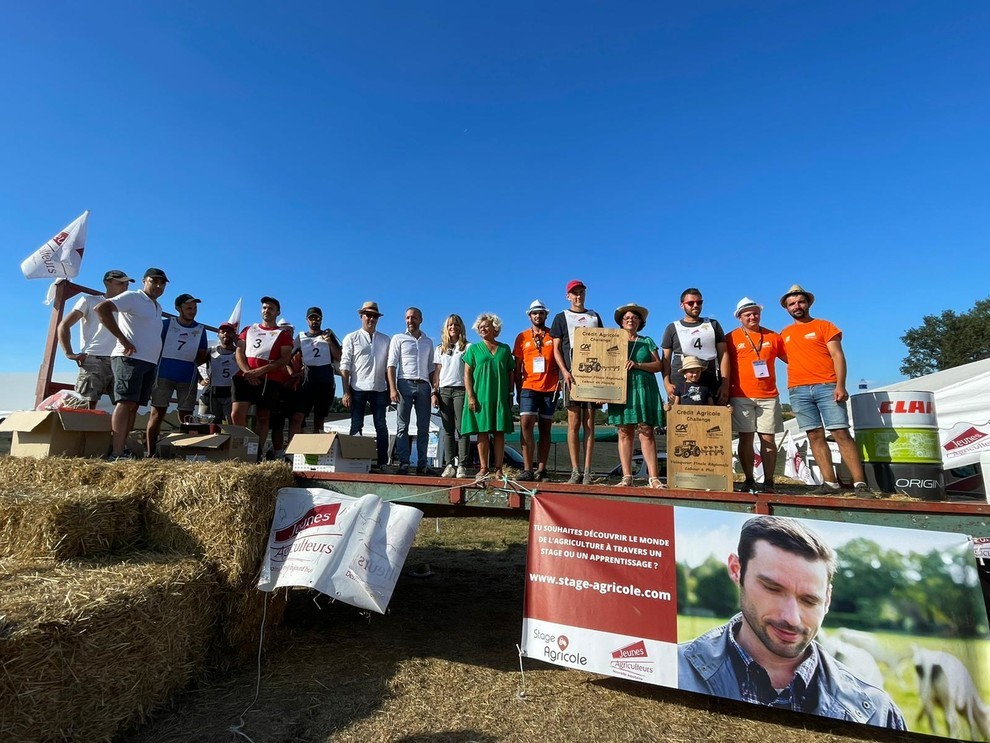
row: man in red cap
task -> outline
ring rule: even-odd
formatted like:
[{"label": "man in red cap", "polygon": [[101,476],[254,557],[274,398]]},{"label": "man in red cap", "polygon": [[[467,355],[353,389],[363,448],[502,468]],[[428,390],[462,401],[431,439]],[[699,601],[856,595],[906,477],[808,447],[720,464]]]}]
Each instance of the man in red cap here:
[{"label": "man in red cap", "polygon": [[[553,341],[554,355],[564,386],[564,404],[567,411],[567,430],[568,450],[572,467],[568,484],[590,484],[592,476],[591,464],[594,442],[595,413],[599,406],[595,403],[571,401],[570,389],[575,381],[570,370],[575,329],[585,327],[604,327],[600,315],[596,312],[585,307],[586,287],[582,281],[575,279],[566,284],[566,297],[570,305],[568,309],[556,315],[551,325],[550,334]],[[585,436],[585,467],[583,477],[580,468],[580,432],[583,427]]]},{"label": "man in red cap", "polygon": [[206,387],[200,400],[199,410],[201,414],[212,415],[215,423],[231,423],[232,399],[232,380],[238,369],[235,357],[237,333],[237,328],[229,322],[223,322],[218,329],[218,343],[208,348],[208,360],[204,366],[206,374],[205,381]]}]

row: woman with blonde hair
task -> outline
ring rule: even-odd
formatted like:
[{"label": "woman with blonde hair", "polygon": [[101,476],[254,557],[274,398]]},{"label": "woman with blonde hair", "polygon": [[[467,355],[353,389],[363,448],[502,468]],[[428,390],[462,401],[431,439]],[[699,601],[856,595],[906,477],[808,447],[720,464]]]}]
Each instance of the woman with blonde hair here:
[{"label": "woman with blonde hair", "polygon": [[470,345],[464,355],[464,381],[468,403],[463,412],[461,430],[463,435],[477,434],[480,465],[479,480],[489,477],[489,467],[493,467],[495,478],[503,478],[504,435],[514,430],[512,414],[512,394],[514,386],[514,358],[509,346],[496,340],[502,328],[502,319],[491,313],[481,313],[472,327],[482,340]]},{"label": "woman with blonde hair", "polygon": [[468,458],[469,436],[461,434],[461,420],[463,413],[465,398],[463,355],[467,347],[465,324],[458,314],[450,314],[442,325],[439,344],[435,347],[434,360],[437,370],[437,385],[433,392],[433,404],[439,410],[443,431],[443,439],[446,465],[441,476],[446,478],[455,477],[467,477],[466,468]]},{"label": "woman with blonde hair", "polygon": [[659,477],[655,433],[655,428],[661,424],[661,399],[656,374],[662,370],[657,344],[650,338],[639,333],[645,325],[649,310],[635,303],[629,303],[616,309],[614,317],[617,324],[626,332],[627,348],[627,395],[625,404],[609,404],[607,422],[618,427],[618,444],[620,461],[623,474],[618,486],[631,486],[633,482],[632,463],[634,436],[638,432],[643,457],[649,473],[648,485],[652,488],[665,488]]}]

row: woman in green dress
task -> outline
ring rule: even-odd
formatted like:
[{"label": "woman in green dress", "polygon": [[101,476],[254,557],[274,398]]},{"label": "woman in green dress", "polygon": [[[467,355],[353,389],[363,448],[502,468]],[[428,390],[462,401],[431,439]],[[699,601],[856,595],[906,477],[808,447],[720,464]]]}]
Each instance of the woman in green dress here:
[{"label": "woman in green dress", "polygon": [[481,342],[473,343],[463,354],[465,390],[468,402],[463,411],[461,430],[463,435],[477,434],[480,469],[477,480],[489,477],[489,466],[493,467],[495,478],[502,478],[505,433],[513,432],[512,402],[514,359],[509,346],[496,340],[502,328],[502,320],[492,313],[482,313],[472,326],[481,338]]},{"label": "woman in green dress", "polygon": [[658,382],[655,375],[662,370],[658,347],[650,337],[638,335],[645,325],[649,310],[634,303],[630,303],[616,309],[614,317],[616,322],[627,334],[628,354],[625,366],[627,373],[627,394],[625,404],[608,404],[608,422],[618,427],[618,441],[619,455],[623,476],[618,486],[631,486],[633,482],[632,465],[634,434],[638,433],[642,452],[649,474],[649,488],[665,488],[658,475],[658,467],[655,428],[661,424],[661,401]]}]

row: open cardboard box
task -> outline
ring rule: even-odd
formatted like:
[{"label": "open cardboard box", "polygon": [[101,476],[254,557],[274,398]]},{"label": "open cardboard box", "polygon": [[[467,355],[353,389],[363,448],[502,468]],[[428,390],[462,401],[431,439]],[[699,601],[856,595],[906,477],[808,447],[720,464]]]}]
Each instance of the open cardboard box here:
[{"label": "open cardboard box", "polygon": [[372,462],[377,458],[376,441],[373,437],[352,436],[336,433],[300,434],[295,435],[285,451],[293,456],[293,471],[302,472],[328,472],[365,474],[369,472]]},{"label": "open cardboard box", "polygon": [[44,458],[54,456],[101,457],[109,452],[111,441],[111,417],[107,412],[96,410],[56,410],[52,411],[23,411],[10,414],[0,425],[0,431],[12,431],[12,437],[10,455],[20,457]]}]

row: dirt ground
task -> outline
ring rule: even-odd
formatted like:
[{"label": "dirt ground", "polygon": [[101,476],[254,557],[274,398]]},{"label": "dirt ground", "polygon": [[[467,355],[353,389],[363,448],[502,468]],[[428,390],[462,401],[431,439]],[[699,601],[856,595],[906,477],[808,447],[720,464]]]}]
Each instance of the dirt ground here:
[{"label": "dirt ground", "polygon": [[[187,691],[145,725],[121,734],[116,743],[214,743],[218,741],[251,741],[255,743],[384,742],[594,741],[598,742],[687,741],[818,743],[837,741],[917,741],[934,739],[771,710],[561,668],[526,659],[521,675],[517,646],[520,639],[527,522],[522,520],[465,518],[424,521],[386,615],[369,615],[311,592],[295,591],[277,645],[261,662],[260,698],[252,705],[258,682],[257,668],[251,667]],[[408,570],[427,562],[435,574],[425,578],[410,577]],[[237,734],[229,729],[243,722]]]}]

